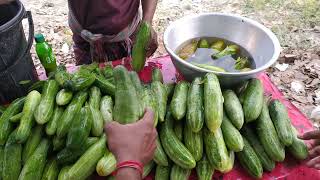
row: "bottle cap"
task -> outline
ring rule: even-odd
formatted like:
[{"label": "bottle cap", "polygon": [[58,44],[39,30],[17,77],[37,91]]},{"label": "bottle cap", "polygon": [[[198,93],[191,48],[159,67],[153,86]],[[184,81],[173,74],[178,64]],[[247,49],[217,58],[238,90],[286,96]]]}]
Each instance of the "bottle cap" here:
[{"label": "bottle cap", "polygon": [[41,34],[36,34],[35,36],[35,40],[37,43],[41,43],[45,41],[45,39],[43,35]]}]

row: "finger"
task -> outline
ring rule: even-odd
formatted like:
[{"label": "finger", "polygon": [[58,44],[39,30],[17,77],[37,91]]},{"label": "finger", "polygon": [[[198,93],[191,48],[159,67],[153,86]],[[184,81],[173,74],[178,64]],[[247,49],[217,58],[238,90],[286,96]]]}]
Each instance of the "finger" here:
[{"label": "finger", "polygon": [[315,139],[319,139],[320,137],[320,131],[318,130],[313,130],[315,131],[310,131],[303,134],[304,135],[299,135],[298,138],[305,140]]},{"label": "finger", "polygon": [[308,161],[306,164],[308,167],[313,167],[315,165],[320,163],[320,156],[319,156],[317,157],[316,157]]},{"label": "finger", "polygon": [[146,108],[145,113],[143,118],[139,121],[137,122],[144,123],[145,123],[152,128],[154,124],[154,113],[150,108]]},{"label": "finger", "polygon": [[309,151],[309,156],[312,158],[318,155],[320,155],[320,146],[317,146],[315,147],[310,150]]},{"label": "finger", "polygon": [[320,145],[320,140],[314,140],[314,141],[308,144],[307,145],[308,150],[310,150],[319,145]]}]

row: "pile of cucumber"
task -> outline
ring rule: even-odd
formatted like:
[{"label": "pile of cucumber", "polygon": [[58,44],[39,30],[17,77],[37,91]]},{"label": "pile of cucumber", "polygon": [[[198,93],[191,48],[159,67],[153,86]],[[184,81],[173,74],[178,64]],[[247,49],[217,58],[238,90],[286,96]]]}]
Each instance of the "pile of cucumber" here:
[{"label": "pile of cucumber", "polygon": [[298,139],[295,128],[291,124],[285,106],[278,100],[268,100],[263,94],[263,88],[261,82],[256,79],[252,79],[240,87],[233,90],[221,90],[218,79],[215,75],[210,73],[202,78],[195,78],[192,83],[181,81],[176,84],[164,84],[160,69],[154,69],[152,73],[152,82],[148,84],[142,84],[137,74],[133,71],[129,72],[126,68],[120,65],[112,69],[109,65],[102,69],[96,64],[82,65],[74,74],[69,74],[64,66],[59,66],[56,72],[50,75],[48,80],[35,83],[26,97],[18,98],[7,107],[2,109],[0,120],[0,179],[7,180],[24,179],[33,180],[42,179],[53,180],[57,179],[62,180],[66,179],[77,180],[87,179],[95,172],[100,176],[109,176],[116,168],[116,160],[114,156],[107,148],[107,139],[103,132],[104,124],[111,121],[116,121],[122,124],[134,123],[143,117],[145,108],[151,108],[155,113],[154,124],[158,131],[157,146],[154,159],[144,167],[143,177],[148,175],[156,165],[155,179],[166,179],[180,180],[187,179],[194,167],[200,180],[211,179],[215,169],[225,174],[232,169],[236,158],[248,173],[254,177],[261,178],[263,170],[270,171],[275,167],[275,162],[284,161],[286,148],[295,158],[301,160],[307,157],[307,150],[304,142]]}]

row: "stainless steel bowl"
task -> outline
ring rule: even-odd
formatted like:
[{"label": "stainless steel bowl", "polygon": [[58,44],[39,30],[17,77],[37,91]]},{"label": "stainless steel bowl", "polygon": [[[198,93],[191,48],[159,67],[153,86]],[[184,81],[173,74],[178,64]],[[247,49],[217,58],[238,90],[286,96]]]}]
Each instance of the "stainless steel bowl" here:
[{"label": "stainless steel bowl", "polygon": [[248,72],[214,72],[214,73],[218,75],[221,85],[226,86],[232,86],[250,78],[254,77],[259,73],[271,66],[278,58],[280,53],[280,45],[276,36],[267,28],[261,24],[253,20],[236,15],[217,13],[205,13],[207,14],[202,14],[185,17],[176,21],[169,25],[164,34],[164,45],[178,71],[183,74],[187,80],[191,80],[196,77],[203,76],[208,72],[213,72],[193,65],[182,59],[175,53],[179,46],[190,39],[202,37],[215,37],[225,39],[241,46],[249,52],[256,64],[256,69]]}]

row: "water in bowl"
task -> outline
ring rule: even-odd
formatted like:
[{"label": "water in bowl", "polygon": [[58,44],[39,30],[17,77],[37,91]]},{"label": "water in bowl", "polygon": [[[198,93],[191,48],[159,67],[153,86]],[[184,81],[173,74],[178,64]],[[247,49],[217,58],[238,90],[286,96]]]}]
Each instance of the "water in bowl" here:
[{"label": "water in bowl", "polygon": [[[185,42],[178,47],[176,53],[181,57],[187,61],[191,63],[205,64],[222,68],[226,71],[229,72],[239,72],[242,70],[235,69],[236,59],[239,57],[244,57],[248,58],[250,64],[247,70],[254,69],[256,68],[255,62],[250,54],[246,49],[239,45],[233,42],[224,39],[213,37],[200,37],[202,38],[197,38],[191,39]],[[200,39],[204,39],[208,42],[209,46],[213,43],[219,40],[225,41],[224,42],[226,46],[232,45],[236,45],[240,48],[239,52],[235,55],[228,55],[217,59],[213,59],[212,56],[213,55],[219,52],[217,50],[209,48],[198,48],[199,42]],[[182,56],[180,56],[180,53],[182,49],[186,48],[186,47],[190,49],[190,54]]]}]

